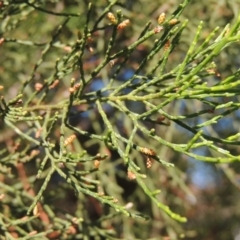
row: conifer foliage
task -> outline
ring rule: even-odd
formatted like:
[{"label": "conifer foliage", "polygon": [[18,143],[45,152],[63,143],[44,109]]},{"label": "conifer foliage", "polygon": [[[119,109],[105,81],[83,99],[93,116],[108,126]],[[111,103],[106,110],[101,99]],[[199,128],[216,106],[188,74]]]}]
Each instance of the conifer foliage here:
[{"label": "conifer foliage", "polygon": [[[0,109],[0,239],[180,239],[225,239],[220,237],[214,238],[210,229],[205,226],[212,216],[206,217],[211,201],[202,196],[215,194],[215,214],[221,219],[217,212],[230,206],[237,207],[230,197],[227,204],[221,200],[228,193],[234,198],[238,193],[236,189],[240,187],[236,170],[239,165],[239,131],[240,59],[236,50],[239,46],[240,34],[240,19],[235,10],[240,1],[224,1],[221,6],[212,1],[195,2],[190,0],[176,1],[129,1],[107,0],[89,1],[1,0],[0,5],[0,54],[1,58]],[[211,168],[212,183],[204,174],[200,180],[209,185],[203,190],[196,186],[192,172],[197,163],[205,164],[205,170]],[[230,229],[237,226],[233,220],[240,215],[233,209]],[[216,183],[223,187],[219,190]],[[229,218],[222,213],[223,218]]]}]

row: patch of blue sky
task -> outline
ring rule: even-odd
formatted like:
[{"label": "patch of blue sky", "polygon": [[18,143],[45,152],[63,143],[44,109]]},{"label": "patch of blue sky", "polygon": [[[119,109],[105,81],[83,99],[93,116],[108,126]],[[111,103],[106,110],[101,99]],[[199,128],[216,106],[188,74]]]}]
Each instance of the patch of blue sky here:
[{"label": "patch of blue sky", "polygon": [[[194,158],[190,157],[188,158],[189,166],[187,172],[187,174],[194,185],[201,189],[205,189],[209,187],[215,187],[219,184],[220,180],[221,180],[219,175],[211,164],[204,162],[195,160]],[[201,148],[195,149],[194,148],[193,153],[196,154],[203,156],[208,155],[206,146]]]},{"label": "patch of blue sky", "polygon": [[[96,91],[100,91],[106,87],[106,86],[103,80],[99,78],[97,79],[95,79],[91,82],[90,87],[90,92],[94,91],[98,92]],[[105,96],[107,95],[107,91],[102,92],[102,95]]]},{"label": "patch of blue sky", "polygon": [[[106,86],[103,80],[101,79],[96,79],[94,80],[93,80],[90,86],[90,91],[99,91],[105,88]],[[109,104],[105,103],[103,103],[103,108],[105,112],[109,112],[113,109],[112,108]],[[106,96],[108,93],[108,91],[104,91],[103,93],[102,91],[102,96]]]},{"label": "patch of blue sky", "polygon": [[124,69],[123,73],[121,73],[118,77],[118,81],[122,81],[124,82],[130,79],[134,76],[135,72],[133,69],[129,68],[125,69]]},{"label": "patch of blue sky", "polygon": [[240,118],[240,109],[239,109],[235,111],[235,116],[239,118]]},{"label": "patch of blue sky", "polygon": [[230,117],[227,117],[220,119],[215,126],[216,131],[222,131],[233,132],[235,130],[233,126],[233,119]]},{"label": "patch of blue sky", "polygon": [[[134,76],[135,72],[133,69],[130,68],[126,68],[128,69],[125,69],[123,73],[118,76],[118,81],[120,81],[125,82],[129,80]],[[131,87],[124,88],[122,92],[123,94],[127,94],[131,92],[131,91],[135,89],[134,85],[136,85],[140,83],[142,81],[137,77],[133,79],[132,79],[131,83]]]}]

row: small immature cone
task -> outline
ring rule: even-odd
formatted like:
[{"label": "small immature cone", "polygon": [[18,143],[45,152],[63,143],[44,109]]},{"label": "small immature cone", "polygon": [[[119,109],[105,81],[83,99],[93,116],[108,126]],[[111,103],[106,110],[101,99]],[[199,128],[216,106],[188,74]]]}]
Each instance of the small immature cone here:
[{"label": "small immature cone", "polygon": [[34,157],[38,155],[40,152],[39,150],[32,150],[30,154],[30,157]]},{"label": "small immature cone", "polygon": [[171,43],[170,40],[167,40],[167,41],[164,46],[164,51],[167,51],[169,48]]},{"label": "small immature cone", "polygon": [[68,46],[65,46],[63,49],[67,52],[71,52],[72,51],[72,47]]},{"label": "small immature cone", "polygon": [[77,233],[75,232],[77,232],[75,227],[73,226],[69,226],[67,230],[66,228],[66,233],[69,234],[73,235]]},{"label": "small immature cone", "polygon": [[130,24],[130,20],[128,19],[126,20],[125,20],[118,25],[117,28],[119,30],[121,30]]},{"label": "small immature cone", "polygon": [[152,159],[148,157],[147,160],[146,164],[147,168],[151,168],[152,164]]},{"label": "small immature cone", "polygon": [[75,91],[79,89],[81,85],[81,83],[78,83],[73,86],[73,87]]},{"label": "small immature cone", "polygon": [[59,84],[59,80],[57,78],[49,87],[49,89],[53,89],[54,88]]},{"label": "small immature cone", "polygon": [[33,215],[36,216],[40,213],[39,212],[37,205],[36,205],[33,210]]},{"label": "small immature cone", "polygon": [[40,83],[36,83],[34,87],[36,91],[40,91],[43,87],[44,86]]},{"label": "small immature cone", "polygon": [[100,161],[99,160],[95,160],[94,163],[94,168],[98,169],[100,165]]},{"label": "small immature cone", "polygon": [[127,174],[129,179],[132,180],[136,179],[136,175],[132,172],[130,171],[129,170]]},{"label": "small immature cone", "polygon": [[72,143],[73,141],[76,137],[76,135],[72,134],[74,135],[69,136],[64,142],[64,146],[66,146]]},{"label": "small immature cone", "polygon": [[167,23],[170,25],[174,25],[178,23],[180,21],[177,19],[172,19]]},{"label": "small immature cone", "polygon": [[78,83],[76,84],[72,87],[69,88],[69,92],[72,93],[76,92],[80,87],[81,85],[81,83]]},{"label": "small immature cone", "polygon": [[112,59],[109,63],[110,67],[113,67],[115,63],[114,59],[113,61]]},{"label": "small immature cone", "polygon": [[76,90],[72,87],[70,87],[69,90],[70,93],[74,93],[75,91]]},{"label": "small immature cone", "polygon": [[227,36],[229,34],[230,30],[230,28],[227,28],[225,33],[224,36]]},{"label": "small immature cone", "polygon": [[141,147],[139,148],[140,152],[141,152],[146,155],[151,156],[156,156],[156,152],[154,150],[147,148]]},{"label": "small immature cone", "polygon": [[40,137],[43,130],[44,129],[40,128],[36,131],[35,136],[37,138],[39,138]]},{"label": "small immature cone", "polygon": [[163,27],[162,26],[158,26],[153,29],[153,30],[156,35],[158,33],[162,31],[160,30],[163,30]]},{"label": "small immature cone", "polygon": [[163,116],[161,116],[157,118],[157,122],[163,122],[165,119],[165,117]]},{"label": "small immature cone", "polygon": [[209,68],[211,69],[207,69],[207,72],[210,74],[214,74],[215,76],[220,77],[221,76],[219,72],[218,72],[216,68]]},{"label": "small immature cone", "polygon": [[28,234],[29,236],[33,236],[37,234],[39,232],[35,231],[33,231]]},{"label": "small immature cone", "polygon": [[4,194],[0,194],[0,201],[6,196]]},{"label": "small immature cone", "polygon": [[163,22],[164,23],[166,16],[166,14],[165,13],[161,13],[159,17],[158,18],[158,23],[160,26]]},{"label": "small immature cone", "polygon": [[114,15],[113,13],[109,12],[107,15],[107,16],[111,23],[116,24],[117,24],[117,20]]}]

